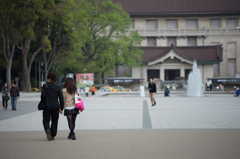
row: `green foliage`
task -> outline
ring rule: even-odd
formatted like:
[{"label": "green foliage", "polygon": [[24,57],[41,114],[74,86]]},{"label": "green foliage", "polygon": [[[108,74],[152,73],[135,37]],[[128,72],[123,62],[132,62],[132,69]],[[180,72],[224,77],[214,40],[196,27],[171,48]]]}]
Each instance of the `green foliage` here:
[{"label": "green foliage", "polygon": [[141,60],[142,51],[138,47],[141,43],[142,38],[138,34],[137,32],[128,32],[131,23],[131,19],[127,13],[123,9],[120,4],[116,4],[111,1],[95,0],[79,0],[79,5],[81,9],[85,11],[85,15],[86,17],[84,22],[87,27],[85,31],[87,35],[85,41],[81,50],[82,55],[86,59],[82,62],[86,65],[91,66],[93,72],[99,74],[107,74],[112,73],[116,66],[136,66],[140,64]]},{"label": "green foliage", "polygon": [[[118,66],[136,66],[140,64],[142,52],[138,47],[141,43],[142,38],[138,34],[137,32],[129,32],[131,22],[131,18],[129,16],[123,9],[120,4],[114,3],[111,1],[107,0],[11,0],[3,1],[1,0],[0,11],[0,16],[8,16],[8,12],[12,10],[14,17],[9,16],[8,19],[13,18],[13,38],[18,46],[17,48],[23,51],[23,47],[27,47],[26,56],[28,63],[28,68],[31,64],[30,60],[33,61],[35,57],[33,52],[40,48],[45,52],[46,58],[50,69],[60,74],[64,74],[70,72],[74,73],[87,72],[91,72],[99,75],[106,74],[113,74],[113,70]],[[43,54],[37,54],[35,61],[42,61],[43,57]],[[18,65],[14,64],[13,67],[18,67],[18,69],[23,69],[19,66],[21,58],[18,57]],[[3,60],[0,58],[1,65]],[[3,46],[0,44],[1,50]],[[54,62],[52,66],[50,62]]]},{"label": "green foliage", "polygon": [[185,80],[185,77],[176,77],[175,80]]}]

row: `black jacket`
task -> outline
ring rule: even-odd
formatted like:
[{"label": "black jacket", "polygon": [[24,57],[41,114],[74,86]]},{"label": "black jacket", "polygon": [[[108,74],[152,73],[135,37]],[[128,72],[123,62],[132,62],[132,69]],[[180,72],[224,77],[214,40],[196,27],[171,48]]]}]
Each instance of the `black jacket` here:
[{"label": "black jacket", "polygon": [[8,87],[6,91],[5,86],[3,86],[1,92],[3,97],[4,96],[8,96],[9,91]]},{"label": "black jacket", "polygon": [[[62,92],[61,87],[56,84],[52,82],[48,82],[47,85],[46,102],[46,106],[59,109],[59,107],[62,111],[64,107],[63,93],[62,95]],[[43,88],[44,89],[46,89],[46,85],[44,83]],[[60,104],[59,106],[59,102],[60,100]]]},{"label": "black jacket", "polygon": [[13,97],[19,97],[19,91],[17,87],[12,87],[10,90],[10,96]]},{"label": "black jacket", "polygon": [[149,82],[148,86],[149,92],[150,93],[156,93],[156,84],[154,83]]}]

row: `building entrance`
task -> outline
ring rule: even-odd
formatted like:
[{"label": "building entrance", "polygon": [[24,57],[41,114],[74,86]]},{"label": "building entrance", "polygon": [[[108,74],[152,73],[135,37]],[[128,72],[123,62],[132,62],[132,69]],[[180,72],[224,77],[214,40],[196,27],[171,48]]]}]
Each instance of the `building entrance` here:
[{"label": "building entrance", "polygon": [[180,70],[176,69],[177,70],[164,70],[165,72],[164,71],[165,75],[164,80],[174,80],[178,77],[180,77]]},{"label": "building entrance", "polygon": [[156,78],[160,79],[158,78],[160,78],[160,70],[147,70],[147,77],[148,79],[147,80],[148,82],[151,77],[155,79]]}]

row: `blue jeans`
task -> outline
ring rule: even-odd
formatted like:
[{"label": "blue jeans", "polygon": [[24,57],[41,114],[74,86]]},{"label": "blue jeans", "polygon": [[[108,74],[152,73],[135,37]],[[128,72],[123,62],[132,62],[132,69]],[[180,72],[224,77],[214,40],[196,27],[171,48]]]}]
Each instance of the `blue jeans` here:
[{"label": "blue jeans", "polygon": [[13,111],[14,110],[16,110],[17,101],[17,97],[11,97],[11,102]]}]

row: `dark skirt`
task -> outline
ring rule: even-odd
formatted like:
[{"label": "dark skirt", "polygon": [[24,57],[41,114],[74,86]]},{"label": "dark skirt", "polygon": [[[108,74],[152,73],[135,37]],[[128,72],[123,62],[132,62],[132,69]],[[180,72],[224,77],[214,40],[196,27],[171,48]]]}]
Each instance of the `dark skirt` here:
[{"label": "dark skirt", "polygon": [[64,113],[65,117],[67,115],[74,115],[79,114],[79,110],[76,108],[74,109],[69,109],[71,110],[65,109],[64,108]]}]

